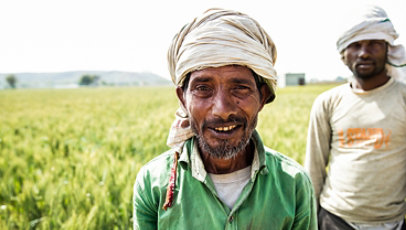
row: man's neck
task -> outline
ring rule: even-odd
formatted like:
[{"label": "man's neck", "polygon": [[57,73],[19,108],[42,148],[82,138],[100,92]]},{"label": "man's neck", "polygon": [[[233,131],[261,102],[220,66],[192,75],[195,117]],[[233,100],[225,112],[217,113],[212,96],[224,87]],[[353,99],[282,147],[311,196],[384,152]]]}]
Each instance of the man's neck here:
[{"label": "man's neck", "polygon": [[365,91],[371,90],[379,87],[383,85],[388,82],[390,78],[386,73],[386,71],[382,73],[374,76],[371,78],[366,79],[360,78],[355,76],[355,80],[352,85],[353,88],[356,89],[361,89]]},{"label": "man's neck", "polygon": [[206,170],[208,173],[219,174],[224,174],[231,173],[236,171],[247,167],[252,164],[254,156],[255,149],[254,144],[250,142],[244,150],[236,155],[236,156],[229,159],[222,159],[213,157],[207,153],[200,151],[201,157]]}]

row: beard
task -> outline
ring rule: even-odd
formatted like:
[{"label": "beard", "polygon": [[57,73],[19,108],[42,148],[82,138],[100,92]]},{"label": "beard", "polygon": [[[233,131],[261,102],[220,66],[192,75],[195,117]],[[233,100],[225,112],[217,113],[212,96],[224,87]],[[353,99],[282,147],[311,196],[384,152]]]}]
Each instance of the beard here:
[{"label": "beard", "polygon": [[[230,117],[226,122],[221,119],[217,119],[203,122],[201,129],[197,129],[196,125],[191,119],[191,128],[198,140],[199,145],[200,149],[206,153],[208,153],[211,157],[219,159],[230,159],[236,157],[239,153],[243,152],[249,143],[257,123],[257,115],[248,127],[247,119],[236,117]],[[206,140],[203,135],[204,126],[207,127],[207,123],[223,123],[233,121],[237,121],[237,120],[242,122],[245,125],[243,126],[244,130],[243,135],[241,139],[238,143],[234,145],[230,144],[228,140],[217,140],[219,144],[216,146],[211,146]]]},{"label": "beard", "polygon": [[[386,67],[387,57],[386,55],[385,57],[376,59],[372,61],[375,63],[375,68],[371,71],[364,73],[361,71],[357,70],[357,66],[354,66],[353,69],[354,76],[361,79],[366,80],[370,79],[380,74],[385,71],[386,71]],[[366,61],[369,59],[363,59],[359,61]],[[356,64],[355,62],[354,64]]]},{"label": "beard", "polygon": [[368,73],[363,73],[359,71],[355,70],[357,69],[355,67],[354,75],[358,78],[363,79],[365,80],[370,79],[376,76],[377,75],[381,74],[382,72],[386,70],[385,65],[380,65],[382,66],[376,66],[376,68],[372,71]]}]

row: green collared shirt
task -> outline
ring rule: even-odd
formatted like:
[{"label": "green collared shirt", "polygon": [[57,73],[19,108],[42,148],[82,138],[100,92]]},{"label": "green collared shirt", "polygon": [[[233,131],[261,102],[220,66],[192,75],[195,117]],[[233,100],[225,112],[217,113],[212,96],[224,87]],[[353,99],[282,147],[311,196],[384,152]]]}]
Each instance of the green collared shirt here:
[{"label": "green collared shirt", "polygon": [[133,206],[134,214],[134,228],[143,230],[152,229],[237,229],[296,229],[300,230],[317,229],[316,208],[312,186],[309,178],[300,165],[283,155],[267,148],[263,144],[256,130],[251,137],[256,147],[252,165],[250,182],[244,187],[232,210],[218,198],[213,183],[204,168],[197,146],[196,138],[191,138],[184,144],[178,161],[177,174],[172,206],[165,211],[161,208],[165,202],[167,189],[174,157],[174,150],[170,150],[157,157],[148,163],[139,171],[134,188]]}]

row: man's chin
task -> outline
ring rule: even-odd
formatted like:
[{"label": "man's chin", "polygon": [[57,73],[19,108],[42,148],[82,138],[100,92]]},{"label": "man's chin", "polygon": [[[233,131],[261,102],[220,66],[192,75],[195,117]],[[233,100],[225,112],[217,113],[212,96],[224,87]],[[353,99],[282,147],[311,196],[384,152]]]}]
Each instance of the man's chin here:
[{"label": "man's chin", "polygon": [[372,74],[368,73],[357,73],[356,77],[362,79],[367,80],[365,79],[370,79],[374,76]]},{"label": "man's chin", "polygon": [[357,69],[355,73],[355,76],[360,79],[365,79],[363,80],[371,79],[378,75],[382,73],[383,70],[384,72],[384,69],[381,70],[373,69],[369,71],[364,71]]},{"label": "man's chin", "polygon": [[249,141],[249,138],[245,137],[238,139],[240,140],[235,142],[237,143],[230,144],[230,140],[216,140],[216,144],[209,144],[204,138],[198,137],[200,149],[211,156],[211,157],[221,159],[229,159],[235,157],[240,153],[244,151]]}]

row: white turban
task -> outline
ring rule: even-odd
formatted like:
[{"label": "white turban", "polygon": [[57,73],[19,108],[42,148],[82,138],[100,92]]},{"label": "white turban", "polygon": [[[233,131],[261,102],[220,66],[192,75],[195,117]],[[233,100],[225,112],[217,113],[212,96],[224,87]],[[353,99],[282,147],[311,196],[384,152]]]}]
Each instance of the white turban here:
[{"label": "white turban", "polygon": [[[267,102],[271,102],[275,97],[275,92],[277,76],[274,66],[276,58],[276,48],[272,40],[262,27],[253,19],[247,15],[239,12],[229,10],[217,9],[211,9],[184,26],[174,38],[168,52],[168,61],[171,78],[175,85],[182,86],[185,79],[188,74],[194,71],[210,67],[219,67],[227,65],[239,65],[248,67],[264,80],[269,87],[272,95]],[[176,114],[176,119],[172,125],[167,143],[171,147],[180,146],[186,140],[194,135],[191,130],[186,112],[179,108]]]},{"label": "white turban", "polygon": [[341,53],[352,43],[363,40],[385,40],[388,44],[388,60],[386,65],[389,75],[400,81],[406,81],[406,54],[403,45],[396,45],[395,40],[399,37],[392,23],[383,9],[377,6],[367,6],[363,14],[353,22],[352,27],[341,35],[336,44],[337,46],[337,50]]}]

